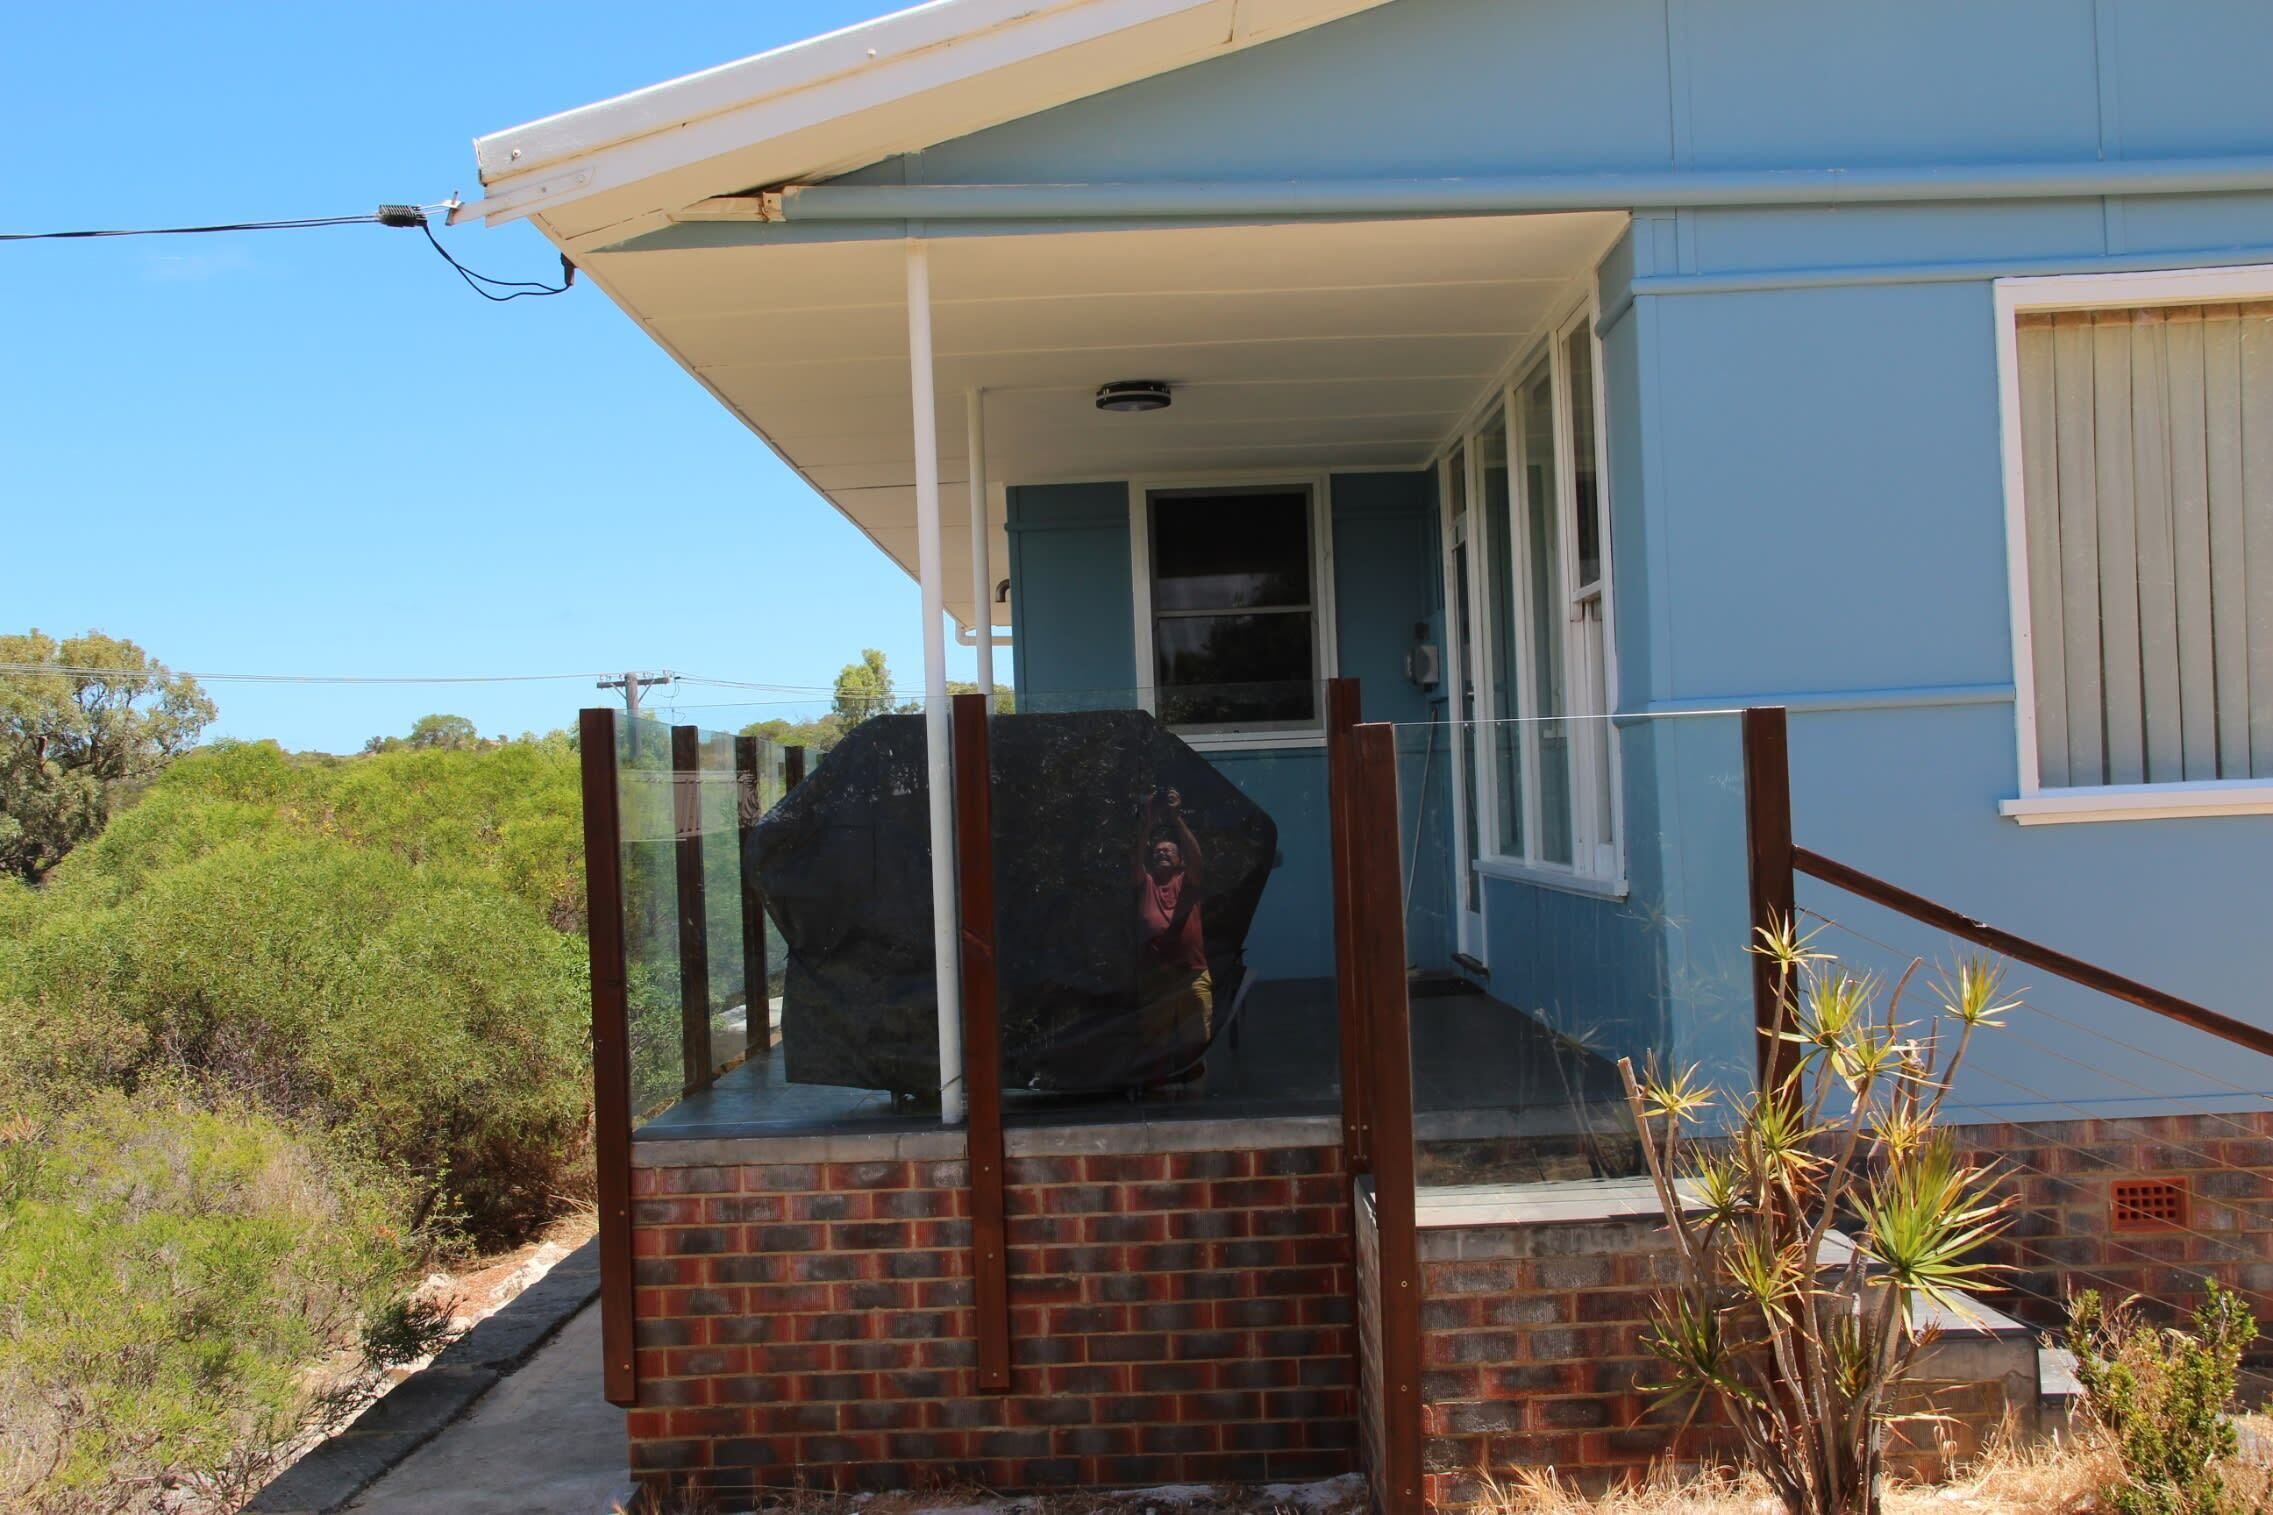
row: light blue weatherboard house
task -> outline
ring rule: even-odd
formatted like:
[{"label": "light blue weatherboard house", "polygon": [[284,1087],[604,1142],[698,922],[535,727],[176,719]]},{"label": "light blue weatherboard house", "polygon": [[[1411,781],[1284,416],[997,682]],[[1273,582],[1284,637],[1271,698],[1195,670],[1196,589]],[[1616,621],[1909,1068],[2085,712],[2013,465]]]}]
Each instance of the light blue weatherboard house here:
[{"label": "light blue weatherboard house", "polygon": [[[482,220],[530,219],[693,376],[926,588],[934,695],[946,636],[1007,640],[1023,709],[1146,704],[1206,750],[1277,819],[1283,856],[1248,946],[1259,981],[1330,972],[1320,678],[1358,676],[1368,719],[1401,722],[1415,962],[1579,1030],[1731,1066],[1749,1057],[1736,724],[1706,711],[1789,706],[1795,828],[1802,845],[2187,998],[2261,1021],[2273,937],[2273,6],[2242,0],[947,0],[481,139]],[[2131,1009],[2033,984],[2065,1022],[1987,1043],[1960,1101],[1975,1116],[2043,1120],[2256,1105],[2264,1070]],[[1948,945],[1840,897],[1801,893],[1852,930],[1828,938],[1874,968]]]}]

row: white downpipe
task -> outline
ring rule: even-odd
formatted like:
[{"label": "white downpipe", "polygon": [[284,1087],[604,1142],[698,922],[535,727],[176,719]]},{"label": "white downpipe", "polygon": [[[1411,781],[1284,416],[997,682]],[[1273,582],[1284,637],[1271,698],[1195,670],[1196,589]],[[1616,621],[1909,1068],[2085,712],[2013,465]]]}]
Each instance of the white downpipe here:
[{"label": "white downpipe", "polygon": [[967,431],[967,474],[969,482],[973,608],[978,693],[986,698],[990,712],[994,704],[991,548],[984,433],[984,390],[974,387],[966,391]]},{"label": "white downpipe", "polygon": [[957,1124],[964,1118],[965,1094],[959,994],[959,941],[954,842],[950,712],[947,698],[942,534],[928,255],[926,243],[912,238],[907,244],[906,266],[920,583],[923,623],[924,689],[939,1062],[943,1124]]}]

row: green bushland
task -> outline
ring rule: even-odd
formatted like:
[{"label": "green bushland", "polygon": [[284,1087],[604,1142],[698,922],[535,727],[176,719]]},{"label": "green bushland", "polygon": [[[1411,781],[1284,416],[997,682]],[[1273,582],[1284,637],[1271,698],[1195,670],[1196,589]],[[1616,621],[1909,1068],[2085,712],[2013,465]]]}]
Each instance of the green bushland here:
[{"label": "green bushland", "polygon": [[[353,1403],[353,1389],[391,1356],[418,1354],[424,1332],[401,1303],[400,1280],[419,1261],[416,1241],[400,1227],[401,1196],[387,1175],[352,1157],[323,1133],[281,1122],[258,1108],[149,1089],[135,1097],[105,1090],[44,1127],[20,1117],[0,1132],[0,1483],[0,1505],[12,1510],[70,1512],[150,1508],[168,1483],[210,1507],[233,1508],[262,1483],[281,1448],[324,1426]],[[375,1351],[322,1387],[311,1388],[308,1370],[366,1338],[390,1338],[396,1351]]]},{"label": "green bushland", "polygon": [[407,1179],[417,1229],[442,1243],[511,1243],[584,1187],[576,1172],[589,1111],[575,754],[564,740],[547,739],[476,751],[399,752],[347,759],[288,756],[270,744],[224,744],[177,761],[137,806],[63,861],[36,892],[14,886],[0,905],[0,1003],[16,1032],[0,1041],[0,1109],[45,1112],[102,1089],[133,1092],[153,1078],[181,1080],[329,1130]]},{"label": "green bushland", "polygon": [[559,735],[469,747],[388,750],[350,758],[286,754],[271,743],[222,743],[175,759],[99,834],[47,869],[38,888],[0,877],[0,1508],[38,1510],[166,1509],[169,1485],[227,1509],[264,1478],[280,1449],[340,1410],[374,1365],[415,1353],[426,1327],[405,1292],[439,1258],[513,1244],[588,1192],[588,1031],[577,754]]}]

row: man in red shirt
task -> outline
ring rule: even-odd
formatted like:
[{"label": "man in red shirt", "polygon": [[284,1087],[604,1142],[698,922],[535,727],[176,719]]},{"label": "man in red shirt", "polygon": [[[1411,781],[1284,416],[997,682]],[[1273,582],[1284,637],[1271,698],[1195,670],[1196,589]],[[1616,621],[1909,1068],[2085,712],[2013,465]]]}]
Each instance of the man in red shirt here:
[{"label": "man in red shirt", "polygon": [[1139,1007],[1141,1039],[1148,1050],[1178,1064],[1204,1046],[1211,1032],[1213,988],[1204,946],[1200,905],[1204,890],[1201,850],[1182,812],[1180,792],[1155,790],[1147,799],[1137,883],[1137,913],[1140,943]]}]

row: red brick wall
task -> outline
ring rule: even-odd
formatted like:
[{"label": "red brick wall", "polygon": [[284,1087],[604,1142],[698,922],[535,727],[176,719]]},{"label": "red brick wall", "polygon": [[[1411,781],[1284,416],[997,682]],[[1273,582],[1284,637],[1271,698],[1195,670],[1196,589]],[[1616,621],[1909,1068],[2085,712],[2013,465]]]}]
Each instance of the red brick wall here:
[{"label": "red brick wall", "polygon": [[969,1481],[999,1488],[1312,1478],[1355,1467],[1354,1313],[1348,1187],[1335,1145],[1012,1159],[1008,1174],[1014,1386],[1006,1396],[977,1392],[963,1163],[929,1158],[634,1168],[638,1404],[629,1417],[633,1471],[645,1481],[901,1488]]},{"label": "red brick wall", "polygon": [[[2269,1112],[1963,1127],[1956,1134],[1974,1161],[1999,1165],[2020,1205],[1991,1259],[2012,1269],[1998,1288],[1984,1291],[1993,1304],[2034,1325],[2057,1325],[2062,1317],[2061,1302],[2080,1289],[2096,1288],[2106,1297],[2137,1293],[2170,1313],[2188,1309],[2199,1300],[2205,1274],[2246,1293],[2261,1322],[2273,1320],[2273,1115]],[[2111,1187],[2120,1180],[2175,1177],[2187,1190],[2187,1216],[2179,1230],[2117,1232],[2111,1225]]]}]

